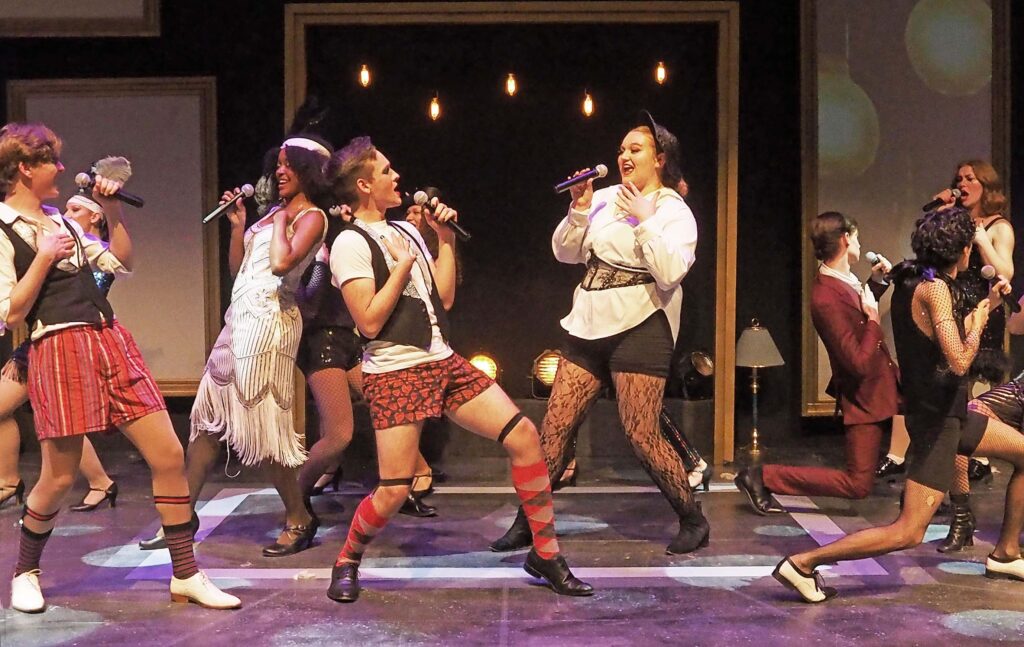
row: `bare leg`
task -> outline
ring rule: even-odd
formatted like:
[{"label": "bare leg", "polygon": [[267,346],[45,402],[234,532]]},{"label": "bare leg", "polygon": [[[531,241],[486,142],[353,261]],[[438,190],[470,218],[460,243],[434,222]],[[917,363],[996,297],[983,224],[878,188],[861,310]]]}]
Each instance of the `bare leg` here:
[{"label": "bare leg", "polygon": [[[122,432],[135,446],[150,468],[154,495],[164,497],[189,497],[189,484],[185,476],[183,449],[174,431],[169,417],[166,411],[158,411],[120,426]],[[157,503],[156,507],[163,526],[174,526],[190,522],[192,514],[192,506],[177,504],[167,504]]]},{"label": "bare leg", "polygon": [[27,386],[4,374],[0,379],[0,497],[9,493],[4,488],[9,485],[13,487],[20,481],[18,465],[20,448],[20,435],[17,423],[13,416],[14,412],[28,400]]},{"label": "bare leg", "polygon": [[88,482],[89,490],[83,499],[81,503],[89,505],[101,502],[106,496],[106,492],[114,483],[105,470],[91,442],[88,437],[84,437],[82,456],[80,467],[81,472]]},{"label": "bare leg", "polygon": [[1003,559],[1015,559],[1021,556],[1019,542],[1020,535],[1024,528],[1024,436],[1017,430],[996,419],[989,419],[983,436],[975,452],[990,457],[1005,460],[1013,464],[1014,470],[1007,487],[1003,522],[999,539],[993,551],[993,556]]},{"label": "bare leg", "polygon": [[[83,435],[41,440],[42,463],[39,479],[27,497],[26,506],[32,510],[44,515],[54,514],[59,510],[65,496],[74,483],[81,457]],[[25,516],[23,526],[32,532],[41,534],[49,532],[55,526],[55,520],[41,521],[31,516]]]},{"label": "bare leg", "polygon": [[909,447],[910,439],[906,426],[905,417],[902,415],[897,415],[893,417],[892,430],[888,456],[898,458],[901,463],[904,460]]}]

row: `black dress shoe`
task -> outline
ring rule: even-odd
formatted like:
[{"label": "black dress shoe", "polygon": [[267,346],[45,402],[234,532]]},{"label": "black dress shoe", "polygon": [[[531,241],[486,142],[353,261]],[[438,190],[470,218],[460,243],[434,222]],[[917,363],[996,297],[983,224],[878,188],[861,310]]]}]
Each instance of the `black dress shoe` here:
[{"label": "black dress shoe", "polygon": [[[140,541],[138,545],[140,550],[144,551],[165,549],[167,548],[162,528],[159,533],[154,537],[150,539]],[[200,526],[200,520],[194,511],[190,520],[191,528],[191,533],[193,538],[198,531]]]},{"label": "black dress shoe", "polygon": [[694,509],[689,515],[680,518],[680,531],[666,549],[666,554],[675,555],[689,553],[709,545],[710,527],[702,511],[701,502],[696,502]]},{"label": "black dress shoe", "polygon": [[897,463],[887,456],[879,463],[875,474],[877,478],[884,478],[893,477],[905,473],[906,469],[905,463]]},{"label": "black dress shoe", "polygon": [[361,589],[358,576],[358,565],[351,563],[346,563],[339,565],[335,565],[332,570],[332,579],[326,595],[332,600],[343,603],[349,603],[354,602],[358,599]]},{"label": "black dress shoe", "polygon": [[764,485],[762,478],[762,467],[743,468],[735,477],[734,482],[738,489],[746,495],[752,507],[757,514],[766,515],[781,513],[785,511],[773,501],[770,493]]},{"label": "black dress shoe", "polygon": [[525,514],[522,507],[517,510],[517,515],[512,525],[504,535],[490,544],[490,549],[495,552],[508,552],[532,546],[533,540],[532,532]]},{"label": "black dress shoe", "polygon": [[88,497],[88,493],[79,504],[69,507],[70,510],[76,512],[90,512],[95,510],[104,502],[109,500],[111,509],[116,507],[116,499],[118,495],[118,486],[116,482],[112,482],[110,486],[105,490],[90,488],[88,492],[103,492],[105,496],[95,503],[86,503],[84,498]]},{"label": "black dress shoe", "polygon": [[286,545],[276,541],[272,544],[263,548],[262,554],[267,557],[280,557],[295,554],[311,547],[320,524],[319,519],[314,515],[309,523],[305,525],[291,526],[285,526],[285,534],[289,535],[293,540]]},{"label": "black dress shoe", "polygon": [[524,565],[524,570],[532,576],[544,580],[551,589],[557,594],[571,596],[589,596],[593,594],[593,587],[575,577],[570,570],[561,554],[557,555],[551,559],[542,559],[535,550],[531,550]]},{"label": "black dress shoe", "polygon": [[[332,488],[334,492],[338,492],[340,483],[343,477],[343,472],[340,466],[334,472],[327,472],[322,475],[309,491],[308,496],[320,496],[325,492],[328,486]],[[330,478],[325,479],[326,476]]]},{"label": "black dress shoe", "polygon": [[968,465],[968,477],[970,482],[985,481],[991,481],[993,478],[993,474],[991,465],[987,463],[983,463],[975,459],[971,458]]},{"label": "black dress shoe", "polygon": [[437,516],[437,508],[424,502],[422,499],[411,493],[409,492],[398,513],[410,516],[424,518]]}]

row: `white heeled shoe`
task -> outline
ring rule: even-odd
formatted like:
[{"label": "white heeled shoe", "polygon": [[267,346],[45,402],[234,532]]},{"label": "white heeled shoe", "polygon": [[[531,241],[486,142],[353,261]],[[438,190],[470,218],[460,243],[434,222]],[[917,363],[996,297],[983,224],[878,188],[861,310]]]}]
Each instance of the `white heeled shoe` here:
[{"label": "white heeled shoe", "polygon": [[1024,581],[1024,558],[1019,557],[1009,561],[1004,561],[994,557],[991,554],[987,557],[986,564],[985,576],[991,579],[1008,579],[1020,581]]},{"label": "white heeled shoe", "polygon": [[777,565],[772,574],[775,579],[788,588],[797,592],[807,603],[820,603],[836,596],[837,592],[834,588],[824,586],[821,574],[816,570],[809,575],[804,574],[793,564],[791,560],[787,557]]},{"label": "white heeled shoe", "polygon": [[39,613],[45,610],[45,604],[38,578],[41,572],[36,569],[16,575],[12,580],[11,589],[11,607],[16,610],[27,613]]},{"label": "white heeled shoe", "polygon": [[222,610],[241,608],[241,602],[239,598],[222,591],[212,583],[204,572],[200,571],[189,578],[181,579],[172,576],[170,585],[171,601],[181,603],[191,602],[206,608]]}]

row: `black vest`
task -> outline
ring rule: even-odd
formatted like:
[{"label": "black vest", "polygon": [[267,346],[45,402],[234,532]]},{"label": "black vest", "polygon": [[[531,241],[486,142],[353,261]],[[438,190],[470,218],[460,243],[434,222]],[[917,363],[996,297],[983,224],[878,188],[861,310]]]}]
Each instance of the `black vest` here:
[{"label": "black vest", "polygon": [[[113,321],[114,315],[111,306],[97,285],[87,259],[83,258],[83,266],[75,273],[60,270],[55,264],[50,270],[26,319],[30,332],[35,326],[37,321],[47,326],[65,323],[80,322],[96,324]],[[27,272],[37,254],[14,230],[12,226],[0,220],[0,228],[10,240],[15,252],[14,265],[17,278],[19,282]],[[84,248],[76,230],[65,221],[65,225],[75,240],[75,253],[84,255]]]},{"label": "black vest", "polygon": [[[432,335],[429,314],[422,299],[401,294],[391,314],[375,340],[417,347],[425,350],[430,348]],[[358,226],[349,224],[346,229],[359,233],[367,242],[371,255],[371,265],[373,270],[376,290],[381,291],[391,275],[383,252],[372,236]],[[432,287],[429,296],[442,337],[447,341],[449,337],[449,327],[446,312],[439,298],[436,282],[427,262],[428,254],[415,239],[399,226],[388,224],[399,231],[403,237],[411,239],[418,247],[430,276]]]}]

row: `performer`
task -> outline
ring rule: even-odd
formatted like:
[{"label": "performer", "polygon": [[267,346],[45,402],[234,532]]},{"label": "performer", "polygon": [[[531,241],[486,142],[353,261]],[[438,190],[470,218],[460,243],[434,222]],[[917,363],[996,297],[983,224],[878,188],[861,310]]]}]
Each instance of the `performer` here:
[{"label": "performer", "polygon": [[[306,457],[302,438],[294,428],[292,407],[294,391],[293,373],[303,323],[294,297],[299,280],[323,241],[326,230],[325,206],[330,201],[322,170],[331,153],[326,144],[307,135],[287,138],[278,150],[275,191],[280,201],[246,231],[246,209],[240,197],[227,214],[231,224],[229,264],[235,278],[230,305],[225,314],[225,324],[208,359],[191,414],[191,433],[187,456],[187,471],[193,508],[224,441],[245,466],[262,465],[280,494],[286,510],[286,525],[276,541],[262,550],[265,557],[292,555],[311,546],[320,522],[308,507],[297,480],[298,469]],[[143,549],[163,548],[160,537],[141,543]],[[238,189],[223,193],[222,202],[238,196]]]},{"label": "performer", "polygon": [[511,457],[513,482],[526,507],[536,542],[523,567],[532,575],[544,579],[557,594],[590,596],[593,588],[573,576],[558,548],[548,476],[535,427],[496,384],[449,347],[446,313],[455,297],[454,233],[444,223],[457,217],[456,211],[437,201],[425,216],[438,235],[439,245],[436,263],[413,227],[402,221],[385,221],[385,211],[402,203],[397,188],[399,175],[367,137],[358,137],[333,156],[329,175],[335,178],[339,202],[352,206],[355,219],[336,239],[331,252],[331,273],[361,334],[368,340],[363,357],[364,391],[376,437],[381,484],[357,507],[346,542],[336,560],[327,597],[340,602],[354,602],[359,595],[358,567],[365,549],[409,496],[424,419],[445,413],[458,425],[501,444]]},{"label": "performer", "polygon": [[27,497],[11,594],[11,608],[30,613],[46,609],[39,582],[41,553],[51,533],[62,499],[72,484],[81,459],[83,435],[116,425],[135,445],[152,470],[154,497],[170,550],[173,573],[170,586],[172,600],[221,609],[240,607],[238,598],[218,590],[197,567],[191,545],[187,482],[184,476],[182,451],[167,414],[165,403],[130,334],[117,321],[93,278],[91,267],[110,273],[127,273],[132,267],[132,243],[121,218],[119,203],[111,199],[121,184],[98,175],[91,198],[103,208],[110,234],[110,244],[84,237],[77,226],[43,205],[43,201],[57,197],[56,178],[64,169],[59,159],[62,143],[59,137],[43,124],[9,123],[0,130],[0,185],[5,197],[0,213],[0,315],[5,330],[26,321],[32,341],[28,370],[28,388],[42,454],[42,467],[38,482]]},{"label": "performer", "polygon": [[[666,549],[669,554],[687,553],[708,544],[710,529],[694,496],[680,457],[659,430],[659,417],[675,339],[678,335],[682,298],[681,282],[694,262],[697,232],[693,214],[675,189],[681,177],[678,162],[678,141],[643,110],[639,124],[627,132],[619,148],[618,163],[622,183],[594,192],[591,181],[573,186],[569,212],[555,230],[551,247],[560,262],[587,264],[586,276],[575,291],[571,313],[560,322],[567,334],[540,435],[551,480],[559,480],[568,462],[568,449],[604,382],[611,381],[616,390],[621,421],[636,455],[679,517],[680,531]],[[496,551],[510,551],[530,544],[522,507],[512,527],[490,547]]]},{"label": "performer", "polygon": [[863,286],[849,268],[860,259],[861,249],[857,224],[854,219],[836,212],[825,212],[812,221],[810,236],[816,258],[821,261],[811,293],[811,312],[813,323],[827,350],[832,371],[829,391],[837,398],[837,409],[842,411],[846,443],[846,471],[826,468],[771,465],[743,468],[735,479],[736,486],[746,494],[755,512],[761,515],[783,511],[772,501],[771,494],[839,497],[861,499],[870,494],[883,432],[890,426],[898,404],[898,372],[883,338],[877,302],[889,285],[882,282],[883,270],[892,269],[883,257],[872,269],[872,280]]},{"label": "performer", "polygon": [[[23,504],[25,486],[18,473],[18,463],[20,448],[20,433],[13,413],[28,400],[27,371],[30,340],[26,340],[12,354],[11,358],[0,371],[0,483],[13,483],[13,485],[0,485],[0,508],[8,500],[16,500]],[[70,507],[70,511],[81,512],[93,511],[106,500],[114,508],[118,492],[117,484],[108,476],[88,436],[84,436],[80,469],[88,482],[89,490],[80,503]],[[108,233],[101,205],[91,198],[91,190],[83,188],[67,201],[64,218],[76,222],[86,236],[108,242]],[[124,157],[108,157],[97,161],[93,166],[99,175],[123,184],[131,177],[130,163]],[[114,274],[96,270],[93,275],[103,295],[107,296],[114,279]]]},{"label": "performer", "polygon": [[894,285],[892,312],[894,334],[901,372],[905,412],[911,439],[907,482],[901,514],[892,524],[858,532],[825,546],[787,557],[776,567],[773,576],[808,602],[822,602],[836,595],[835,589],[824,586],[817,565],[875,556],[918,545],[923,539],[926,529],[953,477],[953,459],[958,452],[967,456],[976,451],[1011,462],[1015,468],[1008,487],[1001,537],[986,562],[986,575],[1024,580],[1024,559],[1020,557],[1019,539],[1024,523],[1024,442],[1019,431],[967,408],[966,375],[976,354],[990,307],[1000,305],[1000,296],[1008,291],[1008,283],[1003,279],[964,317],[963,296],[955,278],[968,265],[975,229],[968,212],[960,207],[931,212],[918,222],[911,242],[916,259],[899,264],[889,276]]}]

